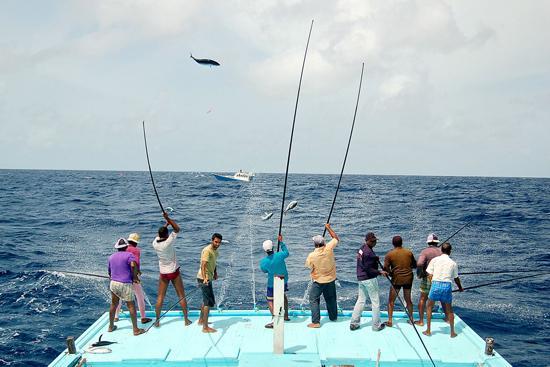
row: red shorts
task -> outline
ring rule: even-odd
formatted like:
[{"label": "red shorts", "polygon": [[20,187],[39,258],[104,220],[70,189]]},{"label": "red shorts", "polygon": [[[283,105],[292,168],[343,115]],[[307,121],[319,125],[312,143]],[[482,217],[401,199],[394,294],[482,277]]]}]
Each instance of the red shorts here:
[{"label": "red shorts", "polygon": [[166,280],[173,280],[180,276],[180,272],[179,270],[180,268],[178,267],[175,272],[164,274],[160,273],[160,278]]}]

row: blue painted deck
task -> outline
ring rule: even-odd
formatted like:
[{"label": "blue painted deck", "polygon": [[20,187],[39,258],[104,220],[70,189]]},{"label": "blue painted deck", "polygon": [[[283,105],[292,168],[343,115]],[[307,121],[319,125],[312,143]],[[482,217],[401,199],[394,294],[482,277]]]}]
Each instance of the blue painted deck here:
[{"label": "blue painted deck", "polygon": [[[231,311],[211,311],[210,321],[219,332],[205,335],[197,324],[198,311],[190,311],[190,318],[195,322],[185,328],[181,312],[170,312],[162,319],[160,328],[153,328],[146,334],[136,337],[132,335],[131,323],[126,314],[121,316],[117,330],[111,333],[107,332],[108,322],[108,313],[104,314],[76,340],[78,355],[67,355],[66,351],[50,364],[51,367],[74,366],[80,357],[87,359],[83,366],[233,366],[245,367],[298,366],[302,367],[343,365],[360,366],[376,366],[377,350],[381,350],[380,367],[407,366],[432,366],[412,326],[407,323],[404,313],[394,313],[394,326],[378,332],[372,332],[370,312],[364,312],[360,329],[352,332],[349,328],[351,312],[343,311],[336,322],[330,322],[324,313],[321,329],[310,329],[305,326],[310,322],[309,312],[290,311],[291,321],[285,323],[285,355],[272,355],[272,330],[263,327],[272,319],[267,311]],[[497,352],[493,357],[484,354],[485,341],[455,315],[457,338],[450,338],[448,325],[442,320],[442,315],[437,314],[432,326],[432,337],[421,336],[438,367],[511,367]],[[106,354],[94,354],[86,352],[87,348],[102,335],[104,340],[118,342],[108,346],[113,352]],[[417,327],[420,333],[426,327]],[[383,311],[382,320],[386,319]],[[153,313],[147,315],[154,318]]]}]

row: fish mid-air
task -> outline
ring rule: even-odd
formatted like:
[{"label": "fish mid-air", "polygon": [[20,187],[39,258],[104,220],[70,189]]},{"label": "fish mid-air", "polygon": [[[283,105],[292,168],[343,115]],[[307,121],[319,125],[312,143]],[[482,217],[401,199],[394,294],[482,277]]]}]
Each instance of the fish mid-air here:
[{"label": "fish mid-air", "polygon": [[284,211],[284,215],[285,214],[289,211],[296,207],[298,203],[298,201],[291,201],[287,206]]},{"label": "fish mid-air", "polygon": [[265,212],[263,216],[262,217],[261,216],[262,220],[266,220],[270,219],[273,215],[273,213],[271,212]]},{"label": "fish mid-air", "polygon": [[214,66],[220,66],[220,65],[217,61],[209,59],[198,59],[192,56],[194,55],[190,54],[190,56],[193,60],[199,64],[203,65]]}]

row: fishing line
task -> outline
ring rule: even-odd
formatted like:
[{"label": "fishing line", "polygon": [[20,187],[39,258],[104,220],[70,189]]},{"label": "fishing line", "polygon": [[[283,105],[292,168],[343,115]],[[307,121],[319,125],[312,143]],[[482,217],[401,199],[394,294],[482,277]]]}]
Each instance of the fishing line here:
[{"label": "fishing line", "polygon": [[[465,228],[470,224],[472,223],[469,221],[449,237],[445,240],[439,243],[442,244],[447,242],[451,239]],[[442,245],[438,245],[439,248]]]},{"label": "fishing line", "polygon": [[151,325],[144,331],[147,332],[153,327],[155,323],[159,322],[164,316],[176,306],[184,299],[187,299],[185,298],[189,297],[198,290],[200,289],[200,286],[198,286],[198,287],[192,290],[187,294],[182,297],[176,302],[167,310],[162,313],[160,317],[155,319]]},{"label": "fishing line", "polygon": [[[520,280],[522,279],[535,277],[539,276],[550,275],[550,272],[540,273],[542,274],[529,275],[520,277],[516,277],[509,279],[503,280],[487,283],[477,285],[468,287],[463,287],[463,291],[468,290],[474,289],[482,287],[491,285],[500,284],[513,281],[516,280]],[[451,292],[460,292],[458,291],[460,290],[456,289]]]},{"label": "fishing line", "polygon": [[[304,55],[299,82],[298,90],[296,100],[295,106],[292,126],[287,160],[282,200],[280,215],[280,218],[278,234],[280,237],[282,234],[282,228],[283,216],[285,200],[289,167],[293,137],[297,111],[302,81],[305,64],[309,43],[313,25],[314,20],[312,19],[309,32]],[[278,238],[277,245],[277,252],[281,251],[280,250],[280,242]]]},{"label": "fishing line", "polygon": [[[427,354],[428,355],[433,366],[436,367],[436,366],[427,348],[414,323],[413,315],[409,313],[407,308],[404,302],[401,298],[393,283],[391,276],[388,274],[387,278],[390,283],[392,288],[396,294],[397,297],[404,309],[410,321],[410,322],[414,329],[424,348]],[[378,263],[383,270],[384,268],[379,259]]]},{"label": "fishing line", "polygon": [[[344,171],[352,137],[359,103],[362,83],[363,76],[364,70],[364,63],[362,63],[362,66],[359,86],[355,108],[354,112],[353,119],[348,141],[346,151],[341,170],[336,190],[332,203],[326,223],[329,224],[330,220],[335,204],[339,190]],[[325,226],[323,233],[323,237],[325,236],[327,228]]]},{"label": "fishing line", "polygon": [[149,171],[152,184],[154,191],[160,207],[163,214],[166,213],[161,202],[157,191],[152,172],[150,162],[147,143],[145,127],[145,123],[146,122],[142,121],[143,133],[145,148],[148,166]]}]

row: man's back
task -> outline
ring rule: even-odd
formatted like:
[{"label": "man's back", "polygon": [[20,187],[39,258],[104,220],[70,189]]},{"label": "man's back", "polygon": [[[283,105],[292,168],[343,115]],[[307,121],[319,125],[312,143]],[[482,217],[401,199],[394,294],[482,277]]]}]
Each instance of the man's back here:
[{"label": "man's back", "polygon": [[322,247],[317,248],[309,254],[306,260],[306,266],[311,269],[311,276],[313,280],[319,283],[328,283],[334,281],[336,278],[336,265],[333,251],[339,241],[333,238],[329,243]]},{"label": "man's back", "polygon": [[412,268],[416,267],[416,261],[411,251],[402,247],[396,247],[385,255],[384,268],[392,274],[393,283],[396,285],[402,285],[411,284],[413,280]]},{"label": "man's back", "polygon": [[131,262],[137,261],[132,253],[123,251],[120,251],[113,254],[109,257],[108,266],[110,275],[112,280],[117,281],[123,283],[132,283],[132,277]]}]

